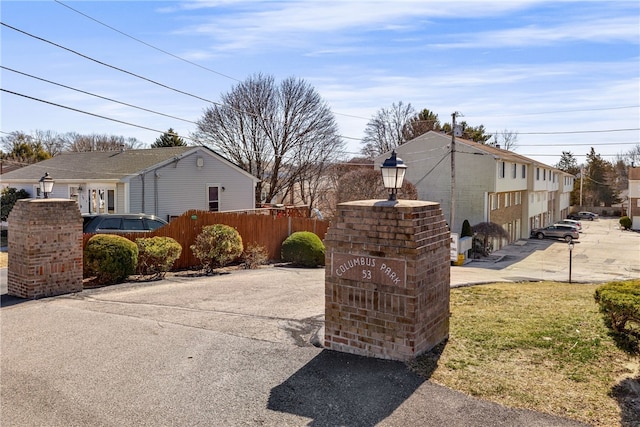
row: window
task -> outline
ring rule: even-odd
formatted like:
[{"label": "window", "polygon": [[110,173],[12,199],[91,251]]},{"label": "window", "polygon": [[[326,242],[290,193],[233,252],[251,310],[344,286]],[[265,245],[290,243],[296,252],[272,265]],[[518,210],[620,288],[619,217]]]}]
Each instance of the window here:
[{"label": "window", "polygon": [[123,218],[123,228],[121,229],[128,230],[145,230],[145,229],[142,218]]},{"label": "window", "polygon": [[113,190],[107,190],[107,209],[108,213],[115,213],[115,191]]},{"label": "window", "polygon": [[219,210],[219,188],[216,184],[215,186],[211,185],[212,186],[208,186],[208,210],[214,212],[220,211]]},{"label": "window", "polygon": [[505,193],[505,208],[511,206],[511,193]]},{"label": "window", "polygon": [[118,230],[122,229],[121,223],[122,219],[119,217],[115,217],[117,218],[106,218],[102,220],[97,228],[97,229],[108,230]]},{"label": "window", "polygon": [[526,165],[522,165],[521,168],[521,176],[524,180],[526,177]]},{"label": "window", "polygon": [[497,194],[491,194],[490,197],[491,210],[495,210],[499,209],[499,199]]},{"label": "window", "polygon": [[546,181],[546,169],[544,169],[543,172],[543,181]]},{"label": "window", "polygon": [[514,180],[517,176],[517,164],[514,163],[512,169],[512,177]]},{"label": "window", "polygon": [[501,178],[505,178],[505,169],[506,167],[505,162],[501,162],[499,168],[499,177]]},{"label": "window", "polygon": [[540,178],[540,168],[536,168],[536,180],[538,180],[539,182]]},{"label": "window", "polygon": [[515,195],[514,198],[515,199],[514,202],[515,205],[520,205],[521,203],[521,193],[519,192],[515,192],[514,195]]}]

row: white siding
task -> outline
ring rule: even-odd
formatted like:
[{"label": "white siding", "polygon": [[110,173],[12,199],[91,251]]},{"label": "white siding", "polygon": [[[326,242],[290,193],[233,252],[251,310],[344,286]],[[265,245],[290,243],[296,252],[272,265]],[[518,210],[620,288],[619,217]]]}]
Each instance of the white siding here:
[{"label": "white siding", "polygon": [[[190,209],[208,210],[206,184],[217,184],[225,189],[220,192],[220,211],[225,211],[251,209],[255,207],[254,198],[254,180],[244,172],[201,149],[177,161],[147,172],[130,180],[130,211],[154,214],[164,219],[170,216],[177,216]],[[202,166],[197,165],[200,157]]]}]

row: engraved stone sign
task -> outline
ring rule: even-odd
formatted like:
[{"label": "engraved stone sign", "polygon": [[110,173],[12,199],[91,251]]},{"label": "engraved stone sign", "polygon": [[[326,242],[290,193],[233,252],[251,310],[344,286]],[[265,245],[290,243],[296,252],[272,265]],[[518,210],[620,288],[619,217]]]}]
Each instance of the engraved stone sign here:
[{"label": "engraved stone sign", "polygon": [[362,255],[338,253],[331,253],[331,275],[337,278],[353,280],[363,282],[367,282],[404,287],[406,282],[406,264],[405,260],[399,259],[392,259]]}]

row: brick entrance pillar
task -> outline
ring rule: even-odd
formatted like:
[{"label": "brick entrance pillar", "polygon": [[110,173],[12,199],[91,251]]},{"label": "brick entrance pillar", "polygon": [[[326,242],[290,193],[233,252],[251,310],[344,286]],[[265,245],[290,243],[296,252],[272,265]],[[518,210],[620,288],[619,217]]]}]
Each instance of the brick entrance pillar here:
[{"label": "brick entrance pillar", "polygon": [[450,234],[438,203],[408,200],[396,201],[366,200],[339,204],[337,217],[326,235],[325,314],[325,348],[372,357],[405,361],[429,350],[449,336],[450,265]]},{"label": "brick entrance pillar", "polygon": [[17,201],[8,217],[8,294],[23,298],[34,299],[82,291],[83,283],[82,218],[76,201],[62,199],[26,199]]}]

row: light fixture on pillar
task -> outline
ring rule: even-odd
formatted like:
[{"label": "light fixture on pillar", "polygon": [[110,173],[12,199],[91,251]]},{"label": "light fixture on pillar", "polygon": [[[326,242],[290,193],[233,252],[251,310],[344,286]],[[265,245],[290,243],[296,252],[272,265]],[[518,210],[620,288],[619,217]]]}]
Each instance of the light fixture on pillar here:
[{"label": "light fixture on pillar", "polygon": [[381,167],[383,182],[384,187],[390,191],[389,197],[388,201],[393,201],[397,200],[397,190],[402,187],[402,185],[407,167],[402,160],[396,156],[395,150],[393,150],[391,157],[385,160]]},{"label": "light fixture on pillar", "polygon": [[48,172],[46,172],[44,176],[39,180],[39,184],[40,190],[43,195],[45,199],[49,197],[48,196],[52,191],[54,183],[54,179],[50,176]]}]

